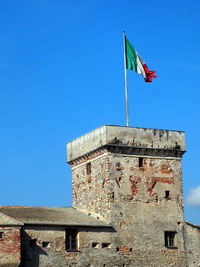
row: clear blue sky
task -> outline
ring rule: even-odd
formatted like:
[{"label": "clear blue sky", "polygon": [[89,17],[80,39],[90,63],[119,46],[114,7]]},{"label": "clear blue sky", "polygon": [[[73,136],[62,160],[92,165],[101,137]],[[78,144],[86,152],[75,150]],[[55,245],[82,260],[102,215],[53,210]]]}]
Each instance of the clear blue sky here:
[{"label": "clear blue sky", "polygon": [[[1,184],[0,205],[64,206],[71,205],[71,172],[65,161],[65,143],[103,124],[125,125],[123,52],[122,31],[125,30],[129,39],[147,63],[150,68],[157,71],[158,77],[151,83],[145,83],[140,75],[130,71],[128,72],[129,85],[130,125],[141,127],[186,130],[187,151],[183,160],[183,171],[185,203],[190,190],[200,187],[199,161],[200,141],[199,135],[200,129],[200,92],[199,88],[200,56],[200,23],[199,19],[200,1],[196,0],[184,1],[140,1],[125,0],[121,1],[95,0],[74,1],[54,0],[9,0],[0,2],[0,120],[1,125],[0,140],[0,170]],[[200,224],[200,200],[196,206],[185,204],[185,214],[187,220]]]}]

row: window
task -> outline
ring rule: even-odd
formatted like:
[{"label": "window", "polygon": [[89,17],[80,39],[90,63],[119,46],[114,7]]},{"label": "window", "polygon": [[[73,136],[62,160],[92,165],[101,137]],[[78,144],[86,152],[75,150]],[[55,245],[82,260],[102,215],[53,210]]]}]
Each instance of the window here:
[{"label": "window", "polygon": [[165,199],[168,200],[170,199],[170,191],[165,191]]},{"label": "window", "polygon": [[42,247],[45,248],[45,247],[49,247],[50,243],[49,241],[43,241],[42,243]]},{"label": "window", "polygon": [[143,167],[143,158],[139,158],[139,164],[138,162],[139,166],[139,167]]},{"label": "window", "polygon": [[3,238],[3,232],[0,232],[0,238]]},{"label": "window", "polygon": [[164,232],[165,238],[165,247],[171,248],[175,248],[177,247],[176,236],[177,233],[173,231],[166,231]]},{"label": "window", "polygon": [[91,174],[91,162],[90,162],[86,164],[86,171],[87,175]]},{"label": "window", "polygon": [[92,248],[99,248],[99,243],[95,242],[93,243],[92,244]]},{"label": "window", "polygon": [[78,249],[78,244],[77,240],[78,232],[76,229],[67,229],[66,232],[66,250],[69,251],[77,251]]},{"label": "window", "polygon": [[102,248],[111,248],[111,243],[102,243]]},{"label": "window", "polygon": [[110,192],[112,193],[109,193],[109,197],[111,201],[114,201],[115,197],[115,193],[114,192]]}]

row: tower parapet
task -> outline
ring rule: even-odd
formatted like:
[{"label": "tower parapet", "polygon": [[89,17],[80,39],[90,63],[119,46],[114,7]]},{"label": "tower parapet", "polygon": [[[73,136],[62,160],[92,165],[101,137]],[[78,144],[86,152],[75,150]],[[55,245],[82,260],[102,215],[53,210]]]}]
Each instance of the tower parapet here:
[{"label": "tower parapet", "polygon": [[114,152],[115,151],[119,153],[130,154],[160,155],[167,156],[181,156],[185,151],[185,133],[182,131],[177,131],[158,129],[145,128],[129,127],[122,126],[104,125],[72,141],[67,144],[67,161],[70,162],[83,156],[87,156],[89,153],[104,147],[105,148]]}]

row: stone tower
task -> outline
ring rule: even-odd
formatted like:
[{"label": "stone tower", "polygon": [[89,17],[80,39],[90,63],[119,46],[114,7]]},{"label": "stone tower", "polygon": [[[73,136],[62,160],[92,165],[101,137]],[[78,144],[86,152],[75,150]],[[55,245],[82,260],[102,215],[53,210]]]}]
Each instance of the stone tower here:
[{"label": "stone tower", "polygon": [[[182,186],[182,173],[181,160],[182,156],[185,151],[185,136],[184,132],[176,131],[105,125],[67,144],[67,148],[68,162],[71,166],[72,170],[73,188],[73,206],[78,209],[100,218],[111,224],[117,233],[112,236],[112,243],[119,248],[123,246],[130,250],[143,251],[142,257],[162,257],[162,253],[175,257],[176,265],[171,266],[185,266],[184,257],[185,244],[184,243],[184,220]],[[172,256],[172,251],[176,251]],[[163,252],[166,247],[168,250]]]}]

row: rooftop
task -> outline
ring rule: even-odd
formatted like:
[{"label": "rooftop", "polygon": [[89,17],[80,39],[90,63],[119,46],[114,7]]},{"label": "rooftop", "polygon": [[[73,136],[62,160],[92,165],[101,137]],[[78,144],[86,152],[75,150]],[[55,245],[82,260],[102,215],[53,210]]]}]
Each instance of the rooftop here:
[{"label": "rooftop", "polygon": [[[111,226],[101,220],[86,214],[72,207],[39,207],[17,206],[0,206],[0,212],[7,216],[11,216],[14,220],[18,220],[25,224],[33,224],[50,225],[83,226],[90,226],[107,227]],[[0,213],[1,220],[3,218]]]},{"label": "rooftop", "polygon": [[16,219],[4,214],[0,212],[0,225],[3,226],[9,226],[7,225],[12,226],[19,226],[23,225],[23,223],[17,220]]}]

